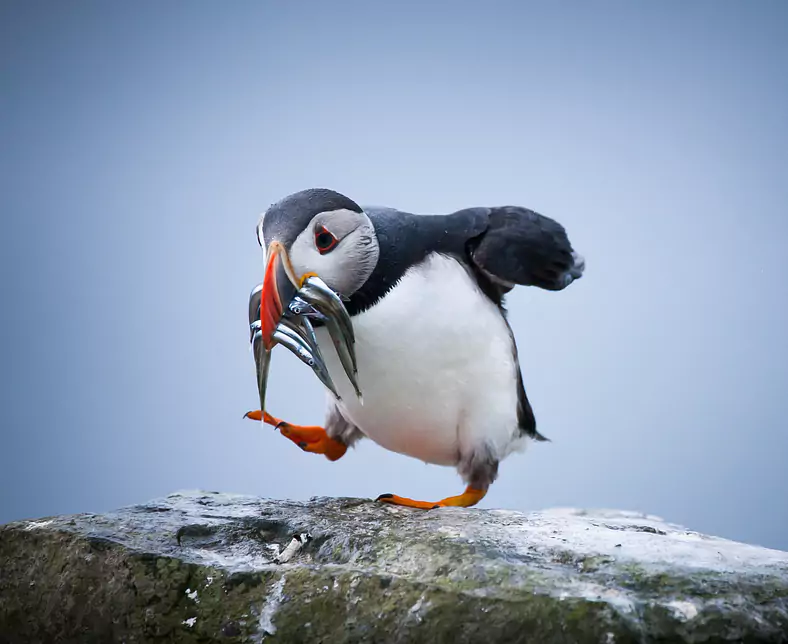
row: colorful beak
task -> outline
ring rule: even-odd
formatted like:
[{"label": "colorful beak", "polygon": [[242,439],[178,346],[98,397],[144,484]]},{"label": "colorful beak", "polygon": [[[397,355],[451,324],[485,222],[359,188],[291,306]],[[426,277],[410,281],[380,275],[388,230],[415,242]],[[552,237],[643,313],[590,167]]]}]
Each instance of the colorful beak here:
[{"label": "colorful beak", "polygon": [[261,325],[262,340],[264,348],[270,351],[275,343],[273,336],[279,323],[287,309],[288,305],[295,296],[297,291],[297,279],[293,273],[286,250],[279,242],[274,241],[269,245],[267,264],[260,297],[260,308],[259,317]]}]

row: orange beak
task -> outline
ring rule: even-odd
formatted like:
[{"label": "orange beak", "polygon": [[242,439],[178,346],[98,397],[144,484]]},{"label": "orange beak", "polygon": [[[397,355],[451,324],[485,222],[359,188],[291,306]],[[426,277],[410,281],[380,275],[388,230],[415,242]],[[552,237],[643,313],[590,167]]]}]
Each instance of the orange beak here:
[{"label": "orange beak", "polygon": [[260,310],[260,316],[262,339],[264,345],[267,350],[271,350],[274,346],[273,335],[287,307],[297,292],[297,282],[285,248],[277,241],[272,241],[268,248],[268,259],[261,293]]}]

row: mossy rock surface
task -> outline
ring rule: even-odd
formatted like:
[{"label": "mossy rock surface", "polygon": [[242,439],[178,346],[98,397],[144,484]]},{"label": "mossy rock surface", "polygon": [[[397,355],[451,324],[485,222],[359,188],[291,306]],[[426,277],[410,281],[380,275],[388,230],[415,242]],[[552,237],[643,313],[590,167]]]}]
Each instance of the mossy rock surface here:
[{"label": "mossy rock surface", "polygon": [[[389,642],[460,643],[470,642],[593,643],[658,642],[788,642],[788,554],[695,533],[648,515],[610,511],[551,510],[527,515],[511,511],[446,508],[425,512],[381,505],[367,500],[322,498],[303,503],[203,492],[185,492],[108,514],[67,516],[12,523],[0,528],[0,643],[69,642]],[[311,537],[284,563],[276,557],[302,533]]]}]

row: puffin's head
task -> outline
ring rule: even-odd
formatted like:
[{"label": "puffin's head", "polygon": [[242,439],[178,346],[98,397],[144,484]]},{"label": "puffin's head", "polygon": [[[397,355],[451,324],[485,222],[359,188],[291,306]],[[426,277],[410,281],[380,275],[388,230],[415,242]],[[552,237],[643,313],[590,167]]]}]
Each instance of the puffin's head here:
[{"label": "puffin's head", "polygon": [[266,346],[271,346],[272,336],[285,308],[308,277],[316,275],[331,289],[342,297],[349,297],[366,282],[378,262],[379,248],[376,234],[371,221],[358,204],[344,195],[328,189],[308,189],[291,195],[272,205],[261,217],[257,227],[258,241],[264,252],[266,268],[261,294],[261,309],[260,313],[262,338]]}]

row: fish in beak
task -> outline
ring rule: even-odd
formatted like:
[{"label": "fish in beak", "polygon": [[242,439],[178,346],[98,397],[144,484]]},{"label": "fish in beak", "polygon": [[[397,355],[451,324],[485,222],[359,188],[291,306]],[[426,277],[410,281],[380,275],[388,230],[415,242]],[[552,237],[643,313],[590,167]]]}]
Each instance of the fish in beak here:
[{"label": "fish in beak", "polygon": [[275,345],[280,344],[286,347],[308,366],[336,398],[340,398],[317,343],[312,320],[326,327],[344,370],[360,399],[361,395],[357,379],[357,367],[354,346],[355,338],[350,317],[340,297],[316,275],[308,273],[299,277],[294,271],[286,250],[278,241],[272,241],[268,248],[264,281],[252,291],[249,304],[250,339],[256,366],[261,410],[265,411],[265,401],[271,353]]}]

